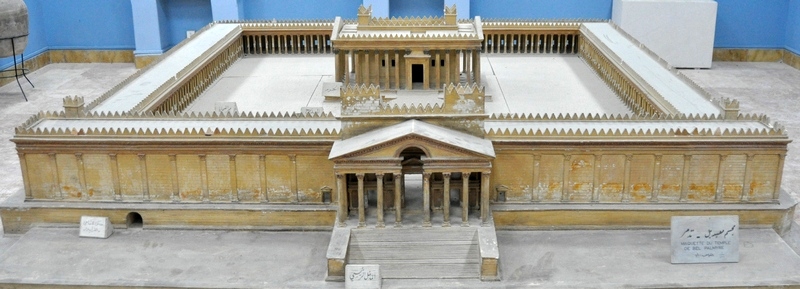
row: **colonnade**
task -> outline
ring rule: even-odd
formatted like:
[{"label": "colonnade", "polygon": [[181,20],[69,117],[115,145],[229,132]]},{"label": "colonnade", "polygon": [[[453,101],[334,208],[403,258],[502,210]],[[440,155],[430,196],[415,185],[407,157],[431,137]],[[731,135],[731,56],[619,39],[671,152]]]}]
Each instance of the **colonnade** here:
[{"label": "colonnade", "polygon": [[242,44],[245,54],[323,54],[332,52],[330,41],[330,34],[292,34],[276,35],[254,34],[242,34]]},{"label": "colonnade", "polygon": [[[462,226],[469,226],[469,175],[474,174],[480,175],[480,212],[481,224],[486,224],[488,219],[490,176],[490,171],[476,172],[465,171],[461,172],[436,172],[442,174],[443,178],[442,201],[442,208],[444,217],[442,227],[450,227],[450,203],[451,177],[453,173],[461,173],[461,188],[460,197]],[[393,202],[395,210],[395,227],[401,227],[403,218],[402,208],[405,187],[404,180],[405,175],[400,172],[375,172],[377,201],[377,220],[376,227],[381,228],[385,227],[385,215],[384,208],[387,201],[384,197],[384,178],[387,174],[392,176],[394,185],[394,197]],[[336,173],[339,206],[338,217],[339,226],[346,226],[345,222],[348,218],[348,212],[347,173]],[[356,172],[355,176],[357,180],[357,192],[358,227],[366,227],[365,182],[365,176],[370,173]],[[423,227],[431,227],[431,193],[431,176],[433,172],[423,172],[423,209]]]},{"label": "colonnade", "polygon": [[[335,65],[335,79],[342,82],[346,85],[353,84],[362,85],[362,84],[379,86],[384,89],[403,89],[411,90],[415,79],[421,80],[423,89],[441,89],[444,85],[462,82],[461,73],[465,75],[466,83],[480,82],[480,51],[467,49],[459,50],[429,50],[422,54],[410,54],[405,50],[348,50],[340,49],[334,51],[336,56]],[[415,71],[413,65],[422,65],[422,71]],[[420,72],[424,74],[420,76],[414,74]]]},{"label": "colonnade", "polygon": [[575,32],[565,32],[561,33],[484,33],[483,53],[545,53],[574,54],[578,53],[578,45],[580,35]]}]

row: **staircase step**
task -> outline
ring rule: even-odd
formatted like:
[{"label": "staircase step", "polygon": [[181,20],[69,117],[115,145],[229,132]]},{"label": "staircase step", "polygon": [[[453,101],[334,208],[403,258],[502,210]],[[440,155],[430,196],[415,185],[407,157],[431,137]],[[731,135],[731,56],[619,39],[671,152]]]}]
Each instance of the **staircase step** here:
[{"label": "staircase step", "polygon": [[447,259],[442,259],[438,258],[434,259],[408,259],[404,260],[396,259],[353,259],[349,260],[349,264],[369,264],[392,265],[408,265],[431,264],[442,264],[440,265],[449,264],[453,265],[472,264],[480,264],[480,260],[476,258]]},{"label": "staircase step", "polygon": [[383,250],[379,251],[375,250],[362,250],[359,248],[352,248],[348,254],[349,260],[358,259],[398,259],[402,260],[419,259],[448,259],[479,258],[479,249],[476,247],[466,250],[451,251],[453,250],[440,251],[424,250],[414,251],[410,250],[406,251]]},{"label": "staircase step", "polygon": [[452,228],[432,228],[422,229],[418,228],[384,229],[355,229],[351,231],[347,256],[348,264],[377,264],[381,266],[381,271],[384,278],[413,278],[417,279],[466,278],[474,279],[480,277],[480,248],[477,228],[450,227]]},{"label": "staircase step", "polygon": [[350,238],[350,245],[356,245],[360,247],[378,247],[385,248],[389,247],[396,248],[411,248],[421,246],[433,245],[440,246],[453,246],[472,245],[477,243],[472,240],[397,240],[367,241],[356,238]]},{"label": "staircase step", "polygon": [[480,264],[433,264],[419,263],[417,264],[409,264],[397,265],[389,264],[380,266],[382,277],[388,279],[450,279],[467,278],[474,279],[480,276]]}]

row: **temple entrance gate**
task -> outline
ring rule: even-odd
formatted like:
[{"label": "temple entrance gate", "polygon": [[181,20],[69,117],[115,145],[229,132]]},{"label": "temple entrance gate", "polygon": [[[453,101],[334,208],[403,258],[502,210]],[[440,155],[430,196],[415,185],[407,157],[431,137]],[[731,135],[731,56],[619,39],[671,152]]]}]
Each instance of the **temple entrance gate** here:
[{"label": "temple entrance gate", "polygon": [[[330,159],[335,162],[334,170],[337,178],[339,201],[338,225],[345,226],[351,211],[357,214],[359,228],[367,226],[367,216],[375,216],[375,227],[383,227],[394,221],[395,226],[420,224],[424,227],[432,226],[434,217],[441,226],[451,226],[451,220],[460,221],[460,225],[469,226],[469,211],[480,212],[480,222],[486,222],[488,214],[491,162],[494,152],[490,142],[480,138],[415,120],[411,120],[396,125],[372,131],[337,142],[332,149]],[[421,200],[418,192],[409,191],[414,187],[421,188]]]}]

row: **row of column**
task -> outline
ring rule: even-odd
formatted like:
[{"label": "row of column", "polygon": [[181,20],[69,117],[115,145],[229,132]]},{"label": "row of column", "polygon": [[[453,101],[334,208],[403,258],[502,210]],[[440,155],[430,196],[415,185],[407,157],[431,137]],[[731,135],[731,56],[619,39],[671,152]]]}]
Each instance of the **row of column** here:
[{"label": "row of column", "polygon": [[[345,222],[348,218],[348,205],[345,174],[336,173],[339,207],[338,218],[339,226],[346,226]],[[388,173],[394,176],[394,191],[395,227],[402,227],[402,209],[403,183],[404,175],[400,173]],[[489,193],[490,172],[477,172],[481,175],[480,208],[481,225],[485,225],[488,221]],[[431,227],[431,172],[423,172],[423,227]],[[385,227],[384,203],[384,172],[375,173],[377,183],[376,188],[377,200],[377,222],[376,227],[381,228]],[[366,227],[366,214],[364,181],[365,173],[356,173],[357,182],[358,216],[358,227]],[[461,203],[462,215],[461,213],[462,226],[469,226],[468,218],[469,206],[469,177],[472,172],[461,172],[462,176]],[[451,172],[442,172],[443,178],[443,227],[450,227],[450,200],[449,202]]]},{"label": "row of column", "polygon": [[643,91],[618,69],[614,65],[611,61],[600,52],[595,46],[587,42],[583,42],[580,46],[582,56],[587,62],[601,77],[609,86],[632,111],[637,114],[647,114],[651,115],[665,113],[677,113],[672,111],[664,111],[649,100]]},{"label": "row of column", "polygon": [[579,34],[503,34],[484,34],[483,52],[488,53],[553,53],[574,54],[578,53],[578,44]]},{"label": "row of column", "polygon": [[242,42],[245,54],[320,54],[329,53],[332,51],[329,43],[330,35],[316,34],[310,34],[306,35],[242,35]]},{"label": "row of column", "polygon": [[462,82],[460,72],[465,74],[467,83],[480,82],[480,52],[476,50],[431,50],[426,53],[427,60],[409,62],[406,58],[407,52],[403,50],[336,50],[335,70],[335,79],[346,84],[362,84],[379,86],[385,89],[412,89],[409,78],[414,76],[407,70],[412,69],[409,64],[420,64],[424,66],[422,78],[426,89],[440,89],[443,85]]}]

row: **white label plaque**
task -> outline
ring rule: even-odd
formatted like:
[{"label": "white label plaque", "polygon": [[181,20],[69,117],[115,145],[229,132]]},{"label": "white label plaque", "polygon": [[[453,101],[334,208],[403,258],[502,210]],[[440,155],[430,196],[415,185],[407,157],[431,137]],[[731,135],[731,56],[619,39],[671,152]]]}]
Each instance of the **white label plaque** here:
[{"label": "white label plaque", "polygon": [[672,248],[671,263],[710,263],[739,262],[739,216],[674,216],[671,220],[671,242]]},{"label": "white label plaque", "polygon": [[350,289],[380,289],[382,284],[379,265],[346,265],[345,270],[345,288]]},{"label": "white label plaque", "polygon": [[108,238],[113,232],[113,227],[109,221],[108,217],[104,217],[82,216],[80,223],[80,230],[79,237],[100,238]]}]

